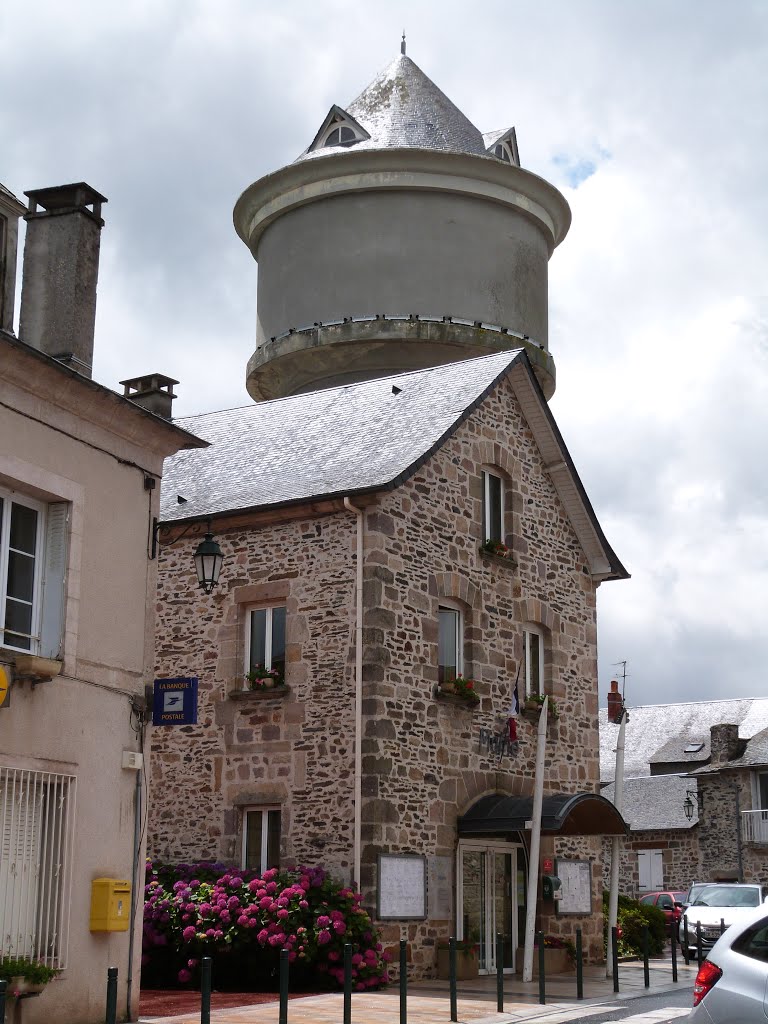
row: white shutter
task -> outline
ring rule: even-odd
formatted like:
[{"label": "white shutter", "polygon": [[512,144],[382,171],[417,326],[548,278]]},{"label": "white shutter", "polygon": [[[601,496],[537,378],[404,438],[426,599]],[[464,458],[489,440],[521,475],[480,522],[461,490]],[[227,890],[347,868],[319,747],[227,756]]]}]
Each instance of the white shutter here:
[{"label": "white shutter", "polygon": [[640,850],[638,854],[639,891],[656,891],[664,888],[663,869],[663,855],[661,850]]},{"label": "white shutter", "polygon": [[39,653],[43,658],[61,658],[64,619],[66,564],[67,566],[69,505],[65,503],[51,503],[47,509],[47,518],[41,606],[40,648]]}]

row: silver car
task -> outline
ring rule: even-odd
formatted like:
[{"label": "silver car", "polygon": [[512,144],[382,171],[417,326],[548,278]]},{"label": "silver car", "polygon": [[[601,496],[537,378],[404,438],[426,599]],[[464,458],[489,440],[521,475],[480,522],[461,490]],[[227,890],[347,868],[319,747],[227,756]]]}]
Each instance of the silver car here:
[{"label": "silver car", "polygon": [[698,1024],[765,1024],[768,1017],[768,905],[761,905],[751,911],[750,915],[730,927],[715,944],[699,969],[694,988],[694,1007],[687,1020]]},{"label": "silver car", "polygon": [[687,959],[696,957],[697,948],[697,926],[700,926],[703,953],[707,954],[727,927],[741,922],[751,916],[751,911],[765,900],[766,893],[764,887],[758,884],[730,883],[707,884],[696,895],[693,903],[687,906],[679,923],[678,936],[683,955]]}]

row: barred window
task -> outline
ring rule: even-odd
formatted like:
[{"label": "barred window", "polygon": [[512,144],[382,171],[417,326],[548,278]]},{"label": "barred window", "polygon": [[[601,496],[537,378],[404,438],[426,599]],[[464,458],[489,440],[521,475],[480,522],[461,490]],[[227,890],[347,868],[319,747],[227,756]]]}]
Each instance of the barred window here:
[{"label": "barred window", "polygon": [[76,778],[72,776],[0,766],[0,948],[10,956],[30,957],[57,968],[66,968],[71,894],[73,832]]}]

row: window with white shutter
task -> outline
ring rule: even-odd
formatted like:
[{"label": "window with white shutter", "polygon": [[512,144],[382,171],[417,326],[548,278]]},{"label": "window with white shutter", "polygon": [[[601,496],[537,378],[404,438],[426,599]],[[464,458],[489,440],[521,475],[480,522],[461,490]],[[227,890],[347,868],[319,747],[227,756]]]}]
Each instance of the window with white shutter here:
[{"label": "window with white shutter", "polygon": [[65,599],[69,506],[66,502],[46,504],[13,491],[0,488],[0,646],[52,658],[61,657]]}]

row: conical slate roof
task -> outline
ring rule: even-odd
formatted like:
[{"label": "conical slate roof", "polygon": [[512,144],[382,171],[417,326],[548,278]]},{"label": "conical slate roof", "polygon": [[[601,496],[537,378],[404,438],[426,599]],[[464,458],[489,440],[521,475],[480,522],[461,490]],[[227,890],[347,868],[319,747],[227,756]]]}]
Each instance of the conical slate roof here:
[{"label": "conical slate roof", "polygon": [[[415,148],[487,156],[483,135],[408,56],[401,54],[389,64],[353,102],[345,109],[371,137],[350,147],[348,151],[400,148]],[[328,155],[331,150],[324,148],[301,154],[299,160],[318,155]],[[337,146],[331,152],[341,152]]]}]

